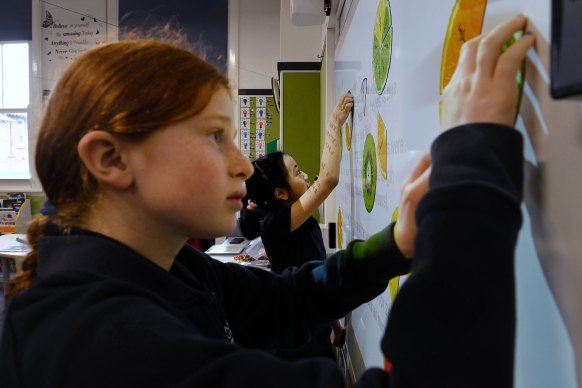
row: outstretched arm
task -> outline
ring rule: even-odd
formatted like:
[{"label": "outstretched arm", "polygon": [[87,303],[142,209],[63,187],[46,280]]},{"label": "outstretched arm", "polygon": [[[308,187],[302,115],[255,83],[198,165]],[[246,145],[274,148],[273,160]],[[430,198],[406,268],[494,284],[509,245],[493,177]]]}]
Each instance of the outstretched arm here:
[{"label": "outstretched arm", "polygon": [[419,204],[416,216],[418,228],[411,274],[401,289],[392,307],[382,347],[387,358],[392,362],[391,387],[461,387],[512,387],[515,331],[515,299],[514,252],[521,221],[522,182],[523,178],[521,134],[509,127],[514,121],[517,90],[515,78],[519,67],[533,41],[528,34],[503,53],[501,48],[515,32],[525,27],[526,18],[519,16],[498,26],[488,34],[470,41],[464,45],[459,65],[451,82],[445,90],[443,108],[445,129],[453,128],[438,136],[431,148],[431,170],[429,191]]},{"label": "outstretched arm", "polygon": [[324,146],[321,158],[319,177],[307,191],[292,205],[291,212],[291,221],[290,230],[293,231],[303,224],[311,215],[324,201],[337,185],[339,181],[341,137],[340,136],[340,128],[345,122],[353,106],[353,96],[349,93],[343,95],[339,100],[327,123],[326,133]]}]

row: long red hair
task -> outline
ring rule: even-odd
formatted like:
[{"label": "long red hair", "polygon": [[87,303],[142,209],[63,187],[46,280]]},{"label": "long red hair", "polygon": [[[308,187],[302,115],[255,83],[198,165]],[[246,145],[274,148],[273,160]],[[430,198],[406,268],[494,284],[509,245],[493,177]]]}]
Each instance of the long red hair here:
[{"label": "long red hair", "polygon": [[72,227],[83,227],[87,208],[95,205],[99,198],[99,188],[97,182],[83,165],[77,152],[77,144],[84,134],[93,130],[102,130],[127,138],[140,139],[160,129],[194,116],[205,108],[213,93],[222,88],[229,90],[228,79],[215,68],[183,45],[184,40],[178,34],[172,42],[153,39],[131,39],[101,45],[86,52],[70,65],[61,77],[50,98],[43,117],[36,145],[36,169],[46,195],[55,210],[52,214],[36,216],[28,230],[28,240],[33,248],[23,264],[23,272],[10,283],[7,300],[17,292],[27,288],[35,277],[36,270],[38,241],[44,232],[47,221],[56,224],[66,230]]}]

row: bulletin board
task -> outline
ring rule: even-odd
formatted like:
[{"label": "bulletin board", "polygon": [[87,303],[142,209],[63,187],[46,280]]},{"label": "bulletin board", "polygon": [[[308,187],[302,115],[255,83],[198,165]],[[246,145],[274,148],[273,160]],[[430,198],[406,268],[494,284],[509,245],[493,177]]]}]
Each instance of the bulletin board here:
[{"label": "bulletin board", "polygon": [[252,161],[268,153],[279,149],[279,144],[280,134],[279,113],[276,108],[274,99],[271,89],[241,89],[239,92],[239,125],[240,147],[241,151]]},{"label": "bulletin board", "polygon": [[[442,91],[454,71],[462,42],[521,12],[529,17],[538,41],[535,52],[530,52],[526,65],[516,80],[522,89],[521,109],[516,125],[526,140],[524,156],[528,174],[522,211],[524,219],[516,252],[517,295],[518,303],[515,387],[582,387],[582,307],[577,296],[582,295],[582,244],[572,234],[573,229],[582,227],[582,213],[578,198],[582,192],[581,180],[574,171],[582,169],[582,123],[580,102],[554,102],[549,96],[549,0],[460,0],[428,1],[353,0],[341,32],[335,52],[335,99],[349,90],[355,97],[354,111],[342,128],[342,146],[340,182],[336,190],[337,236],[338,248],[345,248],[351,239],[365,239],[385,227],[390,220],[397,217],[401,184],[422,154],[428,151],[432,142],[440,133],[439,103]],[[365,368],[385,366],[379,343],[386,326],[388,313],[401,285],[406,282],[406,275],[391,281],[383,294],[352,312],[349,318],[351,329],[348,340],[348,362],[357,378]]]}]

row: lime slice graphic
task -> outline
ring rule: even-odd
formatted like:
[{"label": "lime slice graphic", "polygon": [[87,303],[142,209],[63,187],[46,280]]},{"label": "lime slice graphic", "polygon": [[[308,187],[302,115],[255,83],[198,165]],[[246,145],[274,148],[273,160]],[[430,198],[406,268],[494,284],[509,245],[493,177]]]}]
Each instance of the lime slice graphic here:
[{"label": "lime slice graphic", "polygon": [[375,87],[378,94],[382,94],[387,80],[391,59],[392,37],[392,24],[390,6],[388,0],[380,0],[378,6],[374,26],[373,49],[373,56],[372,61]]},{"label": "lime slice graphic", "polygon": [[376,190],[377,170],[376,155],[374,139],[370,133],[366,137],[363,151],[362,172],[362,185],[365,207],[368,212],[371,212],[374,206]]}]

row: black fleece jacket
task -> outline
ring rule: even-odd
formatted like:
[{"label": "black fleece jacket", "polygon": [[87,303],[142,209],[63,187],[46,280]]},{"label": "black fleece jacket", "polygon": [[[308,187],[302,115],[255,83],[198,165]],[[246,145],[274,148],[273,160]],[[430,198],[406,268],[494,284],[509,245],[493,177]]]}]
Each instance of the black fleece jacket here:
[{"label": "black fleece jacket", "polygon": [[[311,262],[281,275],[233,264],[224,264],[185,246],[168,273],[121,243],[93,232],[75,231],[70,237],[51,227],[41,240],[37,276],[31,288],[14,297],[8,307],[0,349],[0,364],[3,386],[10,387],[337,387],[345,386],[338,366],[328,359],[319,358],[290,362],[271,355],[273,348],[303,345],[312,326],[335,319],[384,291],[390,278],[410,271],[410,262],[404,259],[394,244],[391,225],[364,242],[356,241],[324,262]],[[521,138],[515,130],[484,124],[457,128],[439,136],[432,148],[433,171],[430,191],[420,204],[417,214],[419,228],[412,274],[395,300],[382,347],[395,368],[390,375],[376,368],[366,372],[357,384],[362,387],[386,386],[397,387],[508,387],[513,368],[514,310],[513,252],[520,221],[521,179]]]}]

